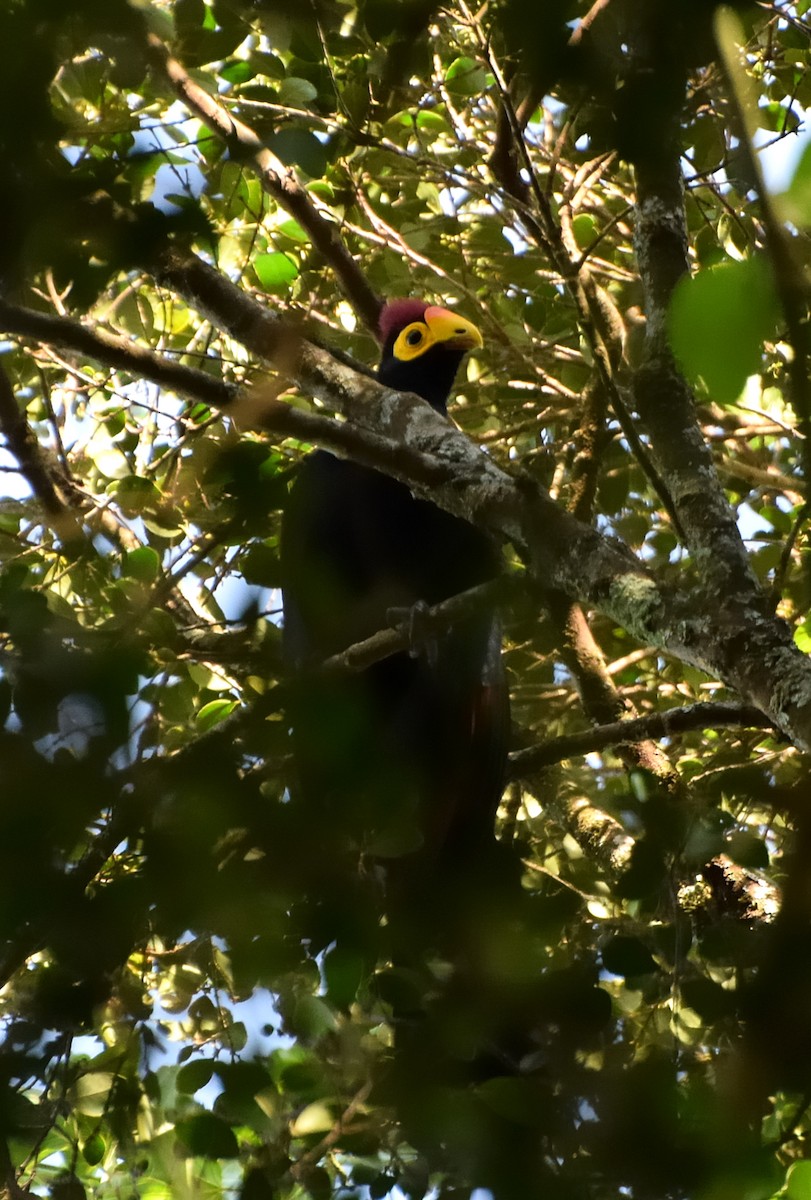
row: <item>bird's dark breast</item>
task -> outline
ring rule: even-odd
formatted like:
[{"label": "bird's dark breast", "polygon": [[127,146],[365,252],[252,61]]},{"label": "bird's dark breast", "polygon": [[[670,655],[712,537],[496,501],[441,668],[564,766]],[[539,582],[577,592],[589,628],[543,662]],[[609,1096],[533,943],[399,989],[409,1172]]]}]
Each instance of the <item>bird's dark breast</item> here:
[{"label": "bird's dark breast", "polygon": [[[500,792],[507,736],[506,691],[502,674],[498,622],[493,612],[484,612],[410,653],[398,653],[355,675],[311,679],[300,691],[292,712],[297,763],[302,792],[327,814],[339,815],[345,831],[373,853],[399,855],[427,844],[436,848],[463,835],[490,831]],[[318,451],[305,461],[290,495],[283,526],[285,645],[288,660],[301,670],[388,625],[387,614],[391,608],[410,609],[420,601],[431,605],[496,576],[500,560],[493,544],[474,527],[413,496],[406,487],[382,474]]]},{"label": "bird's dark breast", "polygon": [[289,630],[291,656],[296,660],[302,651],[322,658],[386,626],[387,609],[413,606],[419,599],[430,605],[495,576],[499,566],[493,543],[472,526],[429,503],[414,498],[407,487],[379,473],[319,451],[304,462],[288,503],[283,541],[286,600],[292,600],[307,626],[307,646],[298,647],[293,630]]}]

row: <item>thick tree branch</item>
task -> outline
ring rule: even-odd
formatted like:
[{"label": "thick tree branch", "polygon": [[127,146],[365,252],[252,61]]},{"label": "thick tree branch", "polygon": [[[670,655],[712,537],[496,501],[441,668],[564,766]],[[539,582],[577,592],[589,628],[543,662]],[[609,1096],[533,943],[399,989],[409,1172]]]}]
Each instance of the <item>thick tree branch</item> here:
[{"label": "thick tree branch", "polygon": [[[305,391],[344,415],[358,430],[368,430],[417,454],[405,470],[399,454],[373,440],[365,442],[373,466],[375,450],[385,449],[386,468],[424,497],[512,542],[542,586],[555,588],[610,616],[641,642],[657,646],[723,680],[747,701],[762,709],[799,747],[811,746],[811,668],[796,648],[786,626],[754,607],[730,607],[728,611],[705,610],[683,589],[671,591],[659,585],[625,547],[589,528],[559,508],[535,481],[508,475],[423,400],[390,390],[343,364],[252,300],[222,275],[196,257],[166,251],[155,269],[160,279],[259,357],[271,362]],[[82,350],[92,354],[99,345],[126,360],[123,340],[93,337],[82,327],[66,320],[61,324],[63,346],[76,336]],[[165,361],[139,349],[128,362],[137,362],[146,378],[165,371]],[[275,411],[283,437],[292,430],[289,415]],[[274,406],[258,416],[264,428],[274,429]],[[209,396],[213,390],[209,377],[202,375]],[[413,478],[408,471],[418,465],[421,478]]]},{"label": "thick tree branch", "polygon": [[658,87],[658,142],[639,155],[635,164],[637,195],[635,249],[645,294],[646,326],[644,359],[633,380],[637,407],[649,433],[656,463],[667,487],[708,597],[735,597],[743,621],[745,608],[753,615],[764,611],[765,601],[751,569],[734,516],[726,500],[698,420],[692,392],[678,370],[670,351],[667,329],[668,308],[674,287],[688,269],[688,238],[680,164],[679,123],[681,101],[685,87],[685,69],[671,59],[666,35],[653,20],[639,37],[634,69],[642,87],[652,88],[651,80],[662,80]]},{"label": "thick tree branch", "polygon": [[389,437],[382,436],[370,429],[357,427],[347,422],[339,423],[328,417],[303,411],[275,398],[274,393],[266,400],[260,387],[231,406],[230,413],[237,422],[250,428],[263,430],[320,446],[337,454],[391,474],[404,473],[410,480],[429,488],[447,483],[450,477],[448,469],[434,458]]}]

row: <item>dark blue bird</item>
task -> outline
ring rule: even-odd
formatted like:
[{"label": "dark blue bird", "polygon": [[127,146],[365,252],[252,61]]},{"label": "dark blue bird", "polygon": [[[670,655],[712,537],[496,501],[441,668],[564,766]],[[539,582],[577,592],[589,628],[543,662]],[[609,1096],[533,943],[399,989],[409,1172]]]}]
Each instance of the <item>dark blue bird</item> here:
[{"label": "dark blue bird", "polygon": [[[290,493],[281,528],[285,653],[300,681],[291,710],[299,793],[335,834],[377,858],[418,854],[427,865],[468,857],[493,837],[494,816],[502,792],[509,730],[509,701],[501,659],[501,629],[495,609],[483,611],[441,634],[359,672],[326,678],[310,670],[327,657],[387,626],[390,610],[432,605],[498,575],[501,555],[492,540],[470,524],[413,495],[406,486],[378,472],[319,449],[304,459]],[[382,310],[379,329],[382,352],[377,378],[388,386],[418,394],[444,415],[454,377],[467,351],[483,345],[478,329],[454,312],[416,300],[396,300]]]}]

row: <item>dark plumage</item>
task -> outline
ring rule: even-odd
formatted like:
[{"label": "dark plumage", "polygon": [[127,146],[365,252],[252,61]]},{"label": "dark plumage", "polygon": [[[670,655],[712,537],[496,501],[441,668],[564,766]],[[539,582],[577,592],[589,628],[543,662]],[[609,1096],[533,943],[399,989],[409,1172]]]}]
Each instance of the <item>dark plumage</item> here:
[{"label": "dark plumage", "polygon": [[[427,645],[394,655],[360,673],[325,679],[304,669],[387,625],[388,610],[436,603],[497,575],[500,556],[491,540],[469,524],[412,495],[406,486],[379,473],[318,449],[303,462],[289,496],[282,527],[285,651],[303,681],[291,711],[300,790],[335,831],[374,855],[402,855],[420,849],[426,858],[447,861],[492,838],[494,814],[501,794],[508,734],[508,697],[501,663],[499,622],[494,610],[478,614]],[[463,354],[482,340],[473,326],[450,312],[415,300],[400,300],[385,306],[380,321],[382,356],[377,377],[387,385],[419,394],[442,414]]]}]

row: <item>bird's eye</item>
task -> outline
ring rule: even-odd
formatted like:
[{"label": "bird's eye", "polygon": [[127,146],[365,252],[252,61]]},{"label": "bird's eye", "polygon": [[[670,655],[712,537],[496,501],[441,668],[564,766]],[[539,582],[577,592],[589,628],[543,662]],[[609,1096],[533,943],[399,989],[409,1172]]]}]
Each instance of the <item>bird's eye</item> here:
[{"label": "bird's eye", "polygon": [[418,329],[412,329],[406,336],[406,341],[409,345],[414,346],[418,345],[422,340],[422,332]]}]

